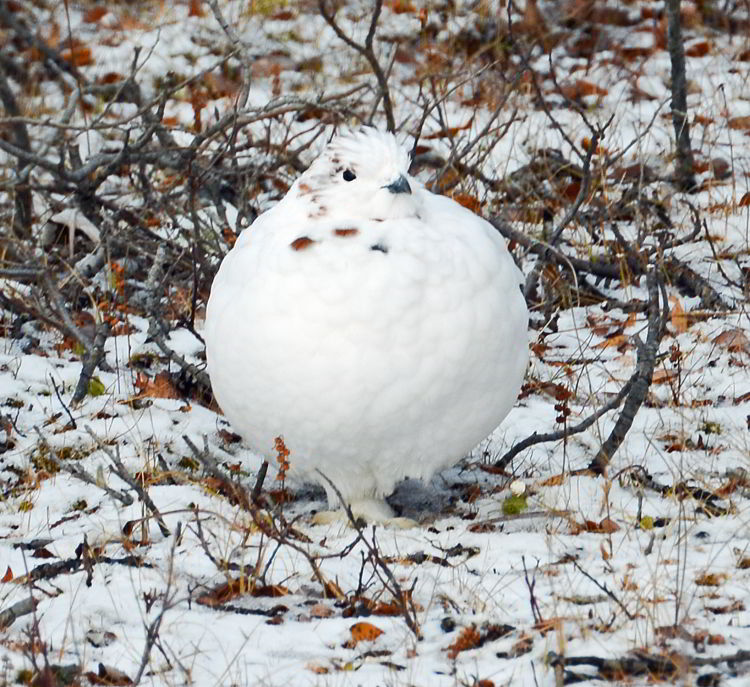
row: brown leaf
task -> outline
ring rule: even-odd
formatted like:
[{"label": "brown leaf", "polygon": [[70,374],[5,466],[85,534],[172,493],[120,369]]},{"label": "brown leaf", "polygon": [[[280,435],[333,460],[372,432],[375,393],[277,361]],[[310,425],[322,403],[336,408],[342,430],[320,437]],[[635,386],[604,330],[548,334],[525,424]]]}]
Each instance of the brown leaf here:
[{"label": "brown leaf", "polygon": [[745,605],[742,601],[736,600],[723,606],[706,606],[706,610],[715,615],[740,612],[745,610]]},{"label": "brown leaf", "polygon": [[652,378],[652,384],[662,384],[667,383],[674,379],[677,375],[677,371],[675,370],[661,368],[655,371]]},{"label": "brown leaf", "polygon": [[350,629],[351,639],[355,646],[359,641],[373,641],[384,632],[371,623],[362,621],[354,624]]},{"label": "brown leaf", "polygon": [[566,476],[563,472],[543,480],[540,484],[540,486],[547,487],[554,486],[558,486],[564,484],[566,480]]},{"label": "brown leaf", "polygon": [[740,329],[733,328],[725,331],[716,336],[712,341],[716,344],[724,347],[731,352],[741,352],[750,353],[750,341],[745,333]]},{"label": "brown leaf", "polygon": [[[98,672],[94,673],[91,671],[86,673],[85,676],[92,684],[97,685],[124,686],[133,684],[132,679],[125,673],[115,668],[100,663],[98,667]],[[59,684],[56,680],[51,684]]]},{"label": "brown leaf", "polygon": [[13,578],[13,575],[12,570],[10,566],[8,566],[4,575],[0,581],[4,583],[10,582]]},{"label": "brown leaf", "polygon": [[682,333],[686,332],[689,326],[688,319],[680,300],[675,297],[670,299],[672,301],[673,305],[671,313],[671,322],[677,333]]},{"label": "brown leaf", "polygon": [[319,603],[312,606],[308,609],[308,612],[311,617],[318,618],[325,618],[330,617],[335,613],[332,609],[326,605],[321,603]]},{"label": "brown leaf", "polygon": [[568,99],[573,100],[577,100],[585,96],[595,95],[600,96],[606,96],[608,91],[591,82],[583,80],[578,80],[574,83],[561,86],[561,93]]},{"label": "brown leaf", "polygon": [[73,46],[63,49],[60,53],[61,57],[75,66],[79,67],[93,64],[93,59],[91,50],[88,46],[81,44],[74,44]]},{"label": "brown leaf", "polygon": [[328,580],[324,586],[324,598],[334,598],[340,600],[346,599],[346,597],[339,585],[335,582]]},{"label": "brown leaf", "polygon": [[428,134],[422,137],[424,140],[431,140],[445,138],[454,138],[460,131],[468,129],[471,126],[473,119],[470,118],[466,124],[453,127],[444,128],[439,131]]},{"label": "brown leaf", "polygon": [[610,518],[604,518],[598,523],[598,527],[597,531],[604,533],[612,533],[618,531],[620,528],[616,522]]},{"label": "brown leaf", "polygon": [[412,14],[416,13],[416,9],[414,5],[408,0],[390,0],[386,4],[394,14],[402,14],[407,13]]},{"label": "brown leaf", "polygon": [[449,658],[454,660],[461,652],[478,647],[481,642],[481,636],[474,625],[463,629],[456,640],[446,649]]},{"label": "brown leaf", "polygon": [[717,573],[707,573],[702,574],[697,577],[695,581],[696,585],[701,586],[712,586],[716,587],[721,585],[725,580],[726,575]]},{"label": "brown leaf", "polygon": [[477,214],[479,214],[481,207],[481,202],[476,197],[466,193],[453,193],[450,197],[459,204]]},{"label": "brown leaf", "polygon": [[216,586],[197,598],[197,602],[203,605],[210,606],[222,605],[235,598],[246,595],[257,597],[277,597],[289,595],[288,589],[280,585],[256,585],[254,579],[247,576],[242,576],[235,578],[231,578],[226,582]]},{"label": "brown leaf", "polygon": [[518,657],[530,652],[533,647],[533,638],[529,635],[522,637],[514,644],[509,653],[509,657]]},{"label": "brown leaf", "polygon": [[109,8],[105,6],[96,6],[98,7],[93,7],[85,12],[83,16],[83,23],[95,23],[99,21],[102,17],[109,13]]},{"label": "brown leaf", "polygon": [[306,669],[316,674],[326,674],[330,671],[327,667],[316,664],[309,663],[306,665]]},{"label": "brown leaf", "polygon": [[750,116],[741,116],[728,119],[728,124],[729,128],[737,130],[750,130]]},{"label": "brown leaf", "polygon": [[53,558],[57,557],[47,549],[42,547],[37,549],[36,549],[32,555],[33,558],[46,559]]},{"label": "brown leaf", "polygon": [[189,5],[189,12],[188,16],[203,17],[205,13],[202,7],[202,0],[190,0]]},{"label": "brown leaf", "polygon": [[606,349],[612,347],[619,349],[627,347],[633,348],[633,345],[630,341],[630,336],[625,334],[617,334],[593,346],[593,348],[602,349]]},{"label": "brown leaf", "polygon": [[703,57],[711,52],[711,44],[707,41],[703,40],[686,47],[685,50],[685,55],[688,57]]}]

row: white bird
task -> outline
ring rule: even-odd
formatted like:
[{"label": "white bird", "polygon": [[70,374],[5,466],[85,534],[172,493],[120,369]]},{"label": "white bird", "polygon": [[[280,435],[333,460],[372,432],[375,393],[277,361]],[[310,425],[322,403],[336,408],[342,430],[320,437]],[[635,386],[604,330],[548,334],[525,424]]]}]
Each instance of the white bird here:
[{"label": "white bird", "polygon": [[502,422],[517,398],[528,360],[527,308],[519,286],[523,278],[499,233],[487,222],[451,199],[431,193],[408,174],[409,157],[393,135],[365,128],[335,138],[276,206],[258,217],[225,257],[213,283],[206,314],[205,335],[208,370],[216,398],[226,417],[252,450],[273,461],[277,436],[290,452],[288,476],[322,483],[332,509],[341,504],[337,493],[318,471],[331,481],[355,515],[381,522],[394,514],[384,499],[404,477],[425,479],[460,460]]}]

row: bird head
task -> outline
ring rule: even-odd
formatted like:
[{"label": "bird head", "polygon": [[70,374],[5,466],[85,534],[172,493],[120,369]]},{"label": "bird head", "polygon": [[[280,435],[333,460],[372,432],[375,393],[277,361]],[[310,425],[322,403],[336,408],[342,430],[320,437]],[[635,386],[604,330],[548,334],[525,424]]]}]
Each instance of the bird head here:
[{"label": "bird head", "polygon": [[417,215],[418,204],[413,192],[420,186],[408,173],[410,158],[393,135],[366,126],[357,131],[339,135],[332,140],[323,152],[295,183],[295,191],[300,199],[306,198],[314,205],[324,209],[326,214],[346,212],[346,208],[354,208],[368,219],[387,219]]}]

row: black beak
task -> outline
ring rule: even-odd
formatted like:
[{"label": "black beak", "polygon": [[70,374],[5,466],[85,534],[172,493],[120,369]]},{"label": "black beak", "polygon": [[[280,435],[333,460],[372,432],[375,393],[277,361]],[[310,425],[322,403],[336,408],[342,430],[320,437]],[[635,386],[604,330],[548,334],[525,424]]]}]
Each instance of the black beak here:
[{"label": "black beak", "polygon": [[394,182],[383,187],[389,190],[392,194],[401,193],[406,193],[411,194],[411,189],[407,179],[404,175],[400,175]]}]

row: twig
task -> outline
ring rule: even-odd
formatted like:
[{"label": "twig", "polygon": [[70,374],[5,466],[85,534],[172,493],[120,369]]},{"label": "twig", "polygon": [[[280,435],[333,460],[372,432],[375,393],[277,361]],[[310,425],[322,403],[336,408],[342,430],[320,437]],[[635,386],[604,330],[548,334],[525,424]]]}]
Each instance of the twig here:
[{"label": "twig", "polygon": [[[282,545],[289,547],[303,556],[307,561],[315,577],[320,584],[326,596],[334,596],[340,600],[345,598],[336,585],[329,582],[320,568],[319,559],[324,558],[330,558],[348,554],[356,543],[361,539],[361,533],[352,544],[346,547],[343,552],[326,556],[317,556],[311,553],[304,547],[289,538],[290,533],[301,539],[302,535],[292,529],[280,514],[273,516],[266,511],[262,510],[255,504],[241,485],[235,483],[225,475],[209,452],[206,439],[204,448],[201,452],[188,437],[183,434],[183,439],[207,472],[219,482],[229,498],[240,505],[243,509],[250,514],[256,527],[268,537]],[[306,543],[310,540],[305,538]]]},{"label": "twig", "polygon": [[575,560],[572,560],[574,567],[583,575],[592,582],[603,592],[618,605],[625,614],[629,620],[634,620],[636,616],[628,611],[628,610],[612,591],[608,588],[606,584],[600,582],[583,569]]},{"label": "twig", "polygon": [[[587,468],[599,474],[603,473],[631,427],[636,414],[646,397],[653,375],[658,349],[664,334],[669,314],[669,308],[666,291],[655,267],[647,274],[647,285],[649,296],[648,321],[648,331],[646,343],[638,348],[635,378],[628,393],[624,406],[612,431]],[[663,310],[659,303],[660,295],[663,302]]]},{"label": "twig", "polygon": [[115,451],[113,452],[103,443],[100,440],[89,426],[86,426],[86,431],[97,444],[98,448],[106,454],[115,467],[115,474],[133,489],[135,490],[142,502],[154,516],[161,532],[164,537],[170,536],[170,530],[166,525],[159,510],[141,483],[130,474],[122,462],[119,456],[119,445],[115,445]]},{"label": "twig", "polygon": [[109,496],[126,506],[132,505],[134,501],[130,495],[123,491],[118,491],[111,488],[101,481],[93,477],[77,463],[70,464],[59,460],[38,427],[34,425],[34,429],[47,450],[46,459],[51,461],[58,469],[85,483],[100,488]]},{"label": "twig", "polygon": [[[18,238],[27,238],[31,236],[32,213],[33,202],[31,192],[27,184],[15,184],[14,189],[15,212],[13,216],[12,229]],[[7,114],[13,117],[20,115],[20,110],[13,92],[8,83],[2,63],[0,63],[0,100]],[[8,125],[14,136],[14,140],[20,148],[31,151],[31,144],[26,125],[22,122],[14,122]],[[18,161],[18,168],[22,167],[20,161]]]},{"label": "twig", "polygon": [[524,572],[524,579],[529,592],[529,600],[535,623],[543,623],[543,618],[534,591],[536,583],[535,578],[529,580],[529,576],[524,555],[521,555]]},{"label": "twig", "polygon": [[0,611],[0,629],[7,629],[16,619],[34,612],[38,602],[31,595],[25,599],[18,602],[7,608]]},{"label": "twig", "polygon": [[70,410],[63,400],[56,384],[53,377],[50,373],[50,381],[54,389],[57,398],[68,416],[70,420],[70,425],[73,429],[77,429],[77,424],[75,420],[72,415]]},{"label": "twig", "polygon": [[237,33],[231,25],[227,22],[220,9],[217,0],[208,0],[208,4],[221,28],[229,39],[237,52],[241,66],[241,77],[240,81],[243,85],[235,105],[236,110],[244,109],[248,101],[252,80],[251,66],[246,47],[241,41]]},{"label": "twig", "polygon": [[85,357],[75,391],[71,399],[71,403],[74,407],[83,400],[88,392],[89,386],[95,370],[105,358],[104,345],[110,332],[110,328],[108,322],[99,322],[96,327],[96,334],[90,347],[87,348]]},{"label": "twig", "polygon": [[[591,183],[591,173],[590,166],[592,157],[596,150],[599,142],[612,118],[604,127],[594,130],[589,146],[583,161],[583,165],[580,188],[576,198],[552,233],[548,242],[548,250],[556,245],[560,238],[564,229],[572,220],[588,195]],[[535,289],[542,270],[547,262],[547,252],[541,254],[534,267],[527,277],[524,287],[524,296],[528,301],[531,294]]]},{"label": "twig", "polygon": [[168,569],[166,574],[167,584],[166,588],[162,596],[163,601],[161,609],[157,616],[146,628],[146,641],[143,650],[139,669],[133,680],[134,686],[139,684],[148,665],[152,648],[158,639],[160,627],[164,619],[166,612],[176,605],[175,598],[172,592],[172,586],[175,580],[174,569],[174,563],[177,545],[180,539],[181,531],[181,523],[178,523],[173,540],[168,561]]},{"label": "twig", "polygon": [[241,485],[229,479],[209,452],[207,441],[202,452],[198,448],[187,435],[183,435],[183,439],[206,472],[219,482],[226,495],[232,502],[237,504],[245,511],[252,514],[256,513],[258,509],[254,504],[252,499]]},{"label": "twig", "polygon": [[638,375],[638,371],[636,371],[612,400],[577,425],[552,432],[542,434],[534,433],[511,447],[499,460],[494,463],[494,467],[504,469],[518,453],[536,444],[556,441],[567,438],[584,431],[606,413],[618,407],[630,391]]},{"label": "twig", "polygon": [[193,379],[195,383],[204,389],[210,389],[210,380],[207,373],[186,360],[166,344],[166,335],[168,328],[161,318],[160,296],[159,292],[163,278],[162,271],[167,259],[167,251],[166,244],[162,242],[159,245],[147,278],[146,289],[148,296],[146,305],[149,322],[148,337],[152,339],[169,360],[175,363],[189,379]]},{"label": "twig", "polygon": [[318,0],[319,10],[324,19],[331,27],[338,37],[367,60],[376,78],[379,87],[387,122],[387,130],[395,133],[396,127],[387,79],[374,52],[373,45],[377,24],[382,7],[382,0],[375,1],[370,23],[364,45],[357,43],[344,33],[335,19],[335,12],[330,14],[326,8],[326,0]]},{"label": "twig", "polygon": [[350,506],[346,501],[338,488],[320,469],[315,470],[320,476],[335,492],[344,511],[351,525],[357,532],[358,540],[362,542],[367,549],[376,571],[383,574],[377,574],[400,608],[403,617],[407,625],[417,639],[421,636],[419,624],[416,615],[416,611],[410,593],[403,589],[379,551],[376,539],[375,526],[373,526],[372,543],[365,536],[361,521],[355,518]]},{"label": "twig", "polygon": [[251,494],[251,497],[254,502],[257,502],[260,497],[264,481],[268,470],[269,464],[267,460],[263,460],[257,476],[256,481]]}]

